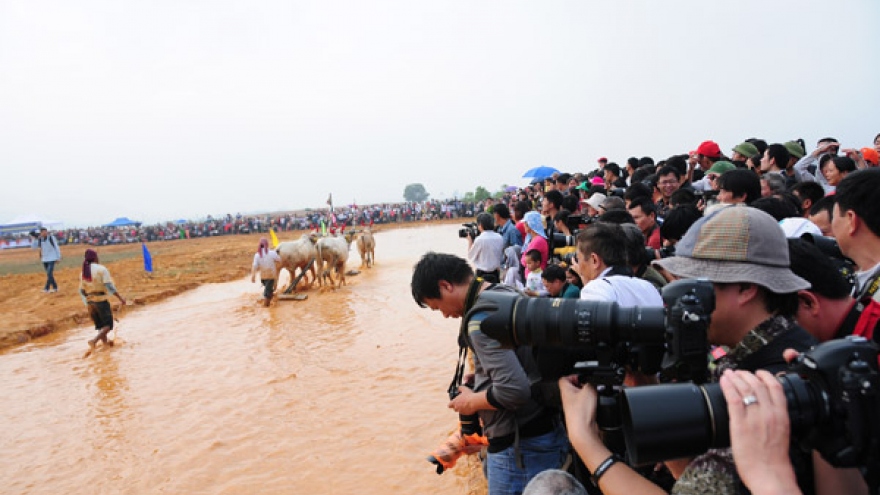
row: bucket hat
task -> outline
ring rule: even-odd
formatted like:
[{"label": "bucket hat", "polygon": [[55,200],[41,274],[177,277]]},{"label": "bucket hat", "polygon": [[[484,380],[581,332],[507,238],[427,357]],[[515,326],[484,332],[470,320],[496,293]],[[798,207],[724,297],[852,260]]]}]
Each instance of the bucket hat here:
[{"label": "bucket hat", "polygon": [[754,283],[780,294],[790,293],[809,288],[810,283],[791,272],[787,240],[784,232],[774,218],[761,210],[744,206],[729,206],[720,209],[694,223],[676,246],[676,256],[652,262],[681,278],[705,278],[716,283]]}]

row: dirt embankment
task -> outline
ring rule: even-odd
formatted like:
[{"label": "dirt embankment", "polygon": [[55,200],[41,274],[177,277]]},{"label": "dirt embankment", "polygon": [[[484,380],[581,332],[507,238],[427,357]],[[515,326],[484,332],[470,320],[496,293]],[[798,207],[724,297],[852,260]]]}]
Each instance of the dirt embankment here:
[{"label": "dirt embankment", "polygon": [[[153,263],[153,274],[147,273],[144,269],[141,244],[133,244],[98,247],[99,261],[108,268],[120,293],[133,305],[143,305],[162,300],[207,283],[225,282],[242,278],[249,273],[253,255],[263,234],[249,234],[157,242],[147,244]],[[24,248],[0,251],[0,313],[5,316],[0,333],[0,349],[18,345],[50,333],[92,324],[78,293],[79,279],[83,254],[87,246],[79,245],[62,246],[62,263],[56,267],[55,277],[60,289],[57,293],[42,293],[46,277],[39,259],[39,250]],[[425,223],[413,223],[375,226],[374,232],[392,228],[419,227]],[[299,239],[303,231],[292,231],[279,233],[279,241]],[[110,298],[115,311],[120,305],[117,298]],[[352,263],[359,263],[359,257],[354,253]],[[460,222],[456,219],[441,222]]]}]

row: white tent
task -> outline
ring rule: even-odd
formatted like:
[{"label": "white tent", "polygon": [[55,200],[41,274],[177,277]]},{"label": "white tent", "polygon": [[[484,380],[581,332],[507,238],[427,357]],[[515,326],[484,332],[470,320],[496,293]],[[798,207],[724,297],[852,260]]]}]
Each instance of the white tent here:
[{"label": "white tent", "polygon": [[0,234],[11,234],[25,232],[43,227],[57,229],[63,226],[63,222],[46,218],[33,214],[21,215],[7,222],[0,225]]},{"label": "white tent", "polygon": [[46,218],[35,214],[28,214],[24,215],[20,215],[10,221],[5,223],[6,224],[35,223],[39,223],[44,226],[49,227],[56,228],[63,225],[63,222]]}]

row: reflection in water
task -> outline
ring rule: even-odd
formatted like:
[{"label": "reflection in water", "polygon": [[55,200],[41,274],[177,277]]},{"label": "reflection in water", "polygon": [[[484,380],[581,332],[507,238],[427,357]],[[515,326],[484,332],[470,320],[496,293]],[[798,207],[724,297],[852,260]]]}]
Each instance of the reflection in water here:
[{"label": "reflection in water", "polygon": [[[438,477],[424,457],[448,435],[458,417],[446,407],[445,389],[455,365],[457,323],[418,307],[412,300],[408,284],[414,262],[428,248],[464,254],[466,245],[457,238],[455,225],[377,232],[377,265],[347,279],[350,284],[336,291],[312,289],[306,301],[278,301],[269,309],[258,306],[259,287],[246,281],[204,286],[166,302],[132,310],[121,316],[118,345],[80,359],[93,330],[85,328],[0,354],[0,373],[6,380],[0,430],[0,475],[6,493],[269,493],[364,494],[417,493],[462,494],[479,484],[457,470]],[[354,253],[348,266],[355,269],[361,261]]]}]

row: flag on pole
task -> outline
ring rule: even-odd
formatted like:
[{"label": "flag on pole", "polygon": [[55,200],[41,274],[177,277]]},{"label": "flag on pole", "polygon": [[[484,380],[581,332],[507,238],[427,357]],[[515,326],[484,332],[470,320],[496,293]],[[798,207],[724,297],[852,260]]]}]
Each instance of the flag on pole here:
[{"label": "flag on pole", "polygon": [[323,218],[322,218],[320,222],[321,227],[321,231],[322,235],[326,236],[327,234],[327,226]]},{"label": "flag on pole", "polygon": [[146,272],[151,273],[153,272],[152,264],[152,260],[151,255],[145,243],[142,242],[142,250],[144,262],[144,268]]},{"label": "flag on pole", "polygon": [[331,212],[333,210],[332,193],[330,193],[328,197],[327,203],[330,207]]},{"label": "flag on pole", "polygon": [[274,228],[270,228],[270,231],[269,231],[272,244],[272,247],[275,248],[278,246],[279,242],[274,230]]}]

